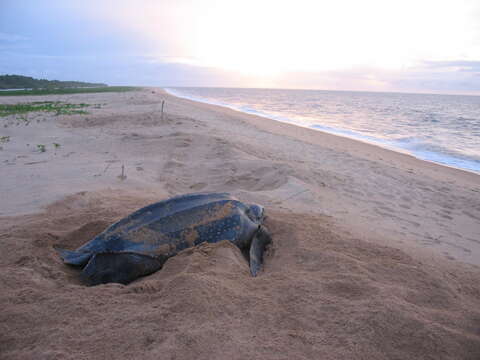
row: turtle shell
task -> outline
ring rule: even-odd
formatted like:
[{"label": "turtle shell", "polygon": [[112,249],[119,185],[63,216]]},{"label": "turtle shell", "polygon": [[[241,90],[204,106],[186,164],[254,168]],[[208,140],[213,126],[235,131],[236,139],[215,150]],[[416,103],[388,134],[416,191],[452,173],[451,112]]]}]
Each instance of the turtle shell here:
[{"label": "turtle shell", "polygon": [[208,194],[191,194],[178,196],[146,206],[115,223],[84,245],[75,251],[57,250],[66,263],[74,265],[85,265],[92,255],[103,253],[116,253],[127,252],[165,258],[173,256],[182,250],[206,242],[215,243],[226,239],[242,249],[248,247],[253,236],[259,228],[261,220],[257,217],[251,216],[249,205],[244,204],[227,193],[210,193]]}]

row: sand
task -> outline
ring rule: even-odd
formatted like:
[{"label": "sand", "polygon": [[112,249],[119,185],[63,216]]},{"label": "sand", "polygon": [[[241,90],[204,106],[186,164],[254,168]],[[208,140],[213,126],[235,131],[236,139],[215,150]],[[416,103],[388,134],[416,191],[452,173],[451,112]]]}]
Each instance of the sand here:
[{"label": "sand", "polygon": [[[75,103],[103,104],[84,115],[33,114],[29,125],[17,124],[12,118],[0,118],[0,136],[11,136],[0,152],[1,181],[0,186],[0,359],[102,359],[106,358],[179,359],[313,359],[480,359],[480,177],[475,174],[422,161],[409,156],[352,140],[170,96],[156,88],[139,92],[0,98],[1,103],[25,101],[59,100]],[[263,204],[268,214],[267,225],[275,239],[267,255],[264,270],[258,278],[250,278],[247,265],[238,250],[226,242],[189,249],[169,260],[161,271],[127,285],[111,284],[85,288],[79,281],[77,270],[63,265],[53,249],[54,244],[75,249],[111,223],[141,206],[173,195],[199,191],[229,191],[242,200]],[[161,100],[166,100],[166,115],[160,117]],[[36,144],[46,144],[47,152],[37,152]]]}]

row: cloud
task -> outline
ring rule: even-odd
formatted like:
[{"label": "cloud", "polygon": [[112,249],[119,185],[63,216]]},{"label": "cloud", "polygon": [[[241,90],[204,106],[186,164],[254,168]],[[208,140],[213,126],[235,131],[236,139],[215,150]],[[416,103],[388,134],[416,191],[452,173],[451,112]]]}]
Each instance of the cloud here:
[{"label": "cloud", "polygon": [[462,71],[469,72],[480,73],[480,60],[476,61],[477,60],[456,60],[452,61],[428,61],[424,62],[425,68],[438,69],[448,71]]},{"label": "cloud", "polygon": [[4,32],[0,32],[0,42],[20,42],[24,41],[29,40],[29,38],[21,35],[5,33]]},{"label": "cloud", "polygon": [[446,93],[456,93],[480,95],[480,61],[464,60],[440,61],[423,62],[418,65],[400,70],[383,70],[371,67],[355,68],[348,70],[317,72],[293,72],[281,75],[273,86],[277,87],[300,88],[311,88],[333,90],[383,91],[393,92]]},{"label": "cloud", "polygon": [[391,85],[400,90],[407,89],[411,91],[410,89],[423,92],[461,93],[470,94],[480,94],[480,61],[470,60],[450,60],[448,61],[431,61],[425,62],[391,79]]},{"label": "cloud", "polygon": [[31,54],[27,56],[23,53],[5,52],[0,59],[0,67],[3,73],[16,73],[41,78],[65,80],[79,80],[108,83],[112,85],[183,86],[238,87],[292,88],[338,90],[420,92],[423,93],[460,93],[480,95],[480,70],[480,61],[463,60],[427,63],[400,71],[390,71],[373,68],[359,68],[341,71],[307,72],[291,72],[281,74],[274,78],[245,75],[237,72],[189,64],[185,59],[161,58],[155,56],[121,55],[61,55],[57,56],[38,54]]}]

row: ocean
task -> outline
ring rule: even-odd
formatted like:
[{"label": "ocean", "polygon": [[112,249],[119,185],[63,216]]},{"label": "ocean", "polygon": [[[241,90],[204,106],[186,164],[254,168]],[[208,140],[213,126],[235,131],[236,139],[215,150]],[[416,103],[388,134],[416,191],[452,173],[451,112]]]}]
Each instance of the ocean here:
[{"label": "ocean", "polygon": [[164,89],[175,96],[227,107],[243,112],[351,138],[368,142],[397,151],[409,153],[417,158],[480,173],[480,96],[418,94],[309,90],[257,89],[227,88],[172,88]]}]

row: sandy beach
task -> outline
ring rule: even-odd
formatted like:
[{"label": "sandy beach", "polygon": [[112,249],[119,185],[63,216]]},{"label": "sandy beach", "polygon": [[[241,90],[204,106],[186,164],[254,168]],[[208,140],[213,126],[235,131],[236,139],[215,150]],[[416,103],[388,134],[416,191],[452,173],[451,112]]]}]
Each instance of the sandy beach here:
[{"label": "sandy beach", "polygon": [[[90,104],[87,114],[56,116],[50,113],[28,114],[29,124],[17,121],[14,116],[0,118],[0,136],[10,136],[0,152],[0,306],[0,359],[102,359],[106,358],[179,359],[480,359],[480,175],[431,163],[372,145],[215,106],[174,97],[155,87],[134,92],[20,97],[0,97],[0,103],[55,101]],[[149,203],[183,193],[228,191],[239,199],[264,205],[273,239],[262,274],[253,279],[239,250],[225,242],[188,249],[168,261],[161,271],[126,285],[114,284],[86,287],[78,281],[78,271],[63,264],[53,249],[54,245],[75,249],[120,218]],[[45,144],[46,152],[38,151],[38,144]],[[163,117],[160,112],[162,100],[166,103]]]}]

